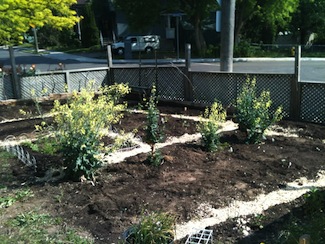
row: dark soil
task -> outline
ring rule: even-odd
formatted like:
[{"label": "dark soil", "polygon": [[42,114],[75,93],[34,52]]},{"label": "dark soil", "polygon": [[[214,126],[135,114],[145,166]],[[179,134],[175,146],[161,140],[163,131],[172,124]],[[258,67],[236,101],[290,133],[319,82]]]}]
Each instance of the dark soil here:
[{"label": "dark soil", "polygon": [[[318,170],[324,169],[325,161],[325,127],[321,125],[283,120],[279,124],[284,128],[298,129],[299,137],[276,136],[269,137],[261,144],[250,145],[246,144],[242,133],[236,130],[221,134],[221,140],[226,146],[215,153],[206,152],[199,142],[169,145],[161,149],[164,160],[162,166],[156,167],[146,164],[146,153],[127,158],[124,162],[105,166],[98,171],[95,185],[85,182],[55,182],[35,183],[35,177],[42,175],[47,168],[57,166],[62,160],[60,155],[50,156],[35,153],[39,171],[35,173],[17,160],[13,160],[11,173],[17,181],[4,183],[9,187],[18,187],[23,183],[31,188],[35,196],[29,200],[29,204],[42,202],[42,208],[53,215],[62,217],[69,225],[80,226],[88,230],[98,243],[117,243],[122,233],[138,220],[143,210],[168,212],[174,215],[179,223],[196,217],[198,204],[205,202],[216,208],[228,206],[234,200],[251,200],[261,193],[267,193],[283,187],[288,183],[303,176],[315,180]],[[265,212],[260,224],[267,227],[262,230],[256,229],[255,235],[244,238],[241,232],[236,230],[234,221],[230,220],[217,226],[211,227],[214,231],[214,240],[223,243],[259,243],[268,239],[271,232],[279,227],[279,220],[293,209],[302,205],[305,199],[301,198],[291,203],[273,207]],[[17,122],[0,123],[0,139],[3,140],[10,135],[17,137],[34,137],[34,125],[42,120],[24,120]],[[186,133],[191,134],[196,133],[196,122],[180,118],[176,119],[166,115],[164,129],[165,136],[180,136]],[[126,114],[117,128],[127,131],[138,130],[137,135],[144,137],[145,114]],[[0,105],[0,120],[23,117],[18,111],[21,108],[33,112],[34,108],[32,104]],[[196,115],[201,113],[199,109],[173,106],[159,106],[161,113],[175,114]],[[50,110],[50,104],[45,104],[43,110]],[[59,202],[57,196],[61,196]]]}]

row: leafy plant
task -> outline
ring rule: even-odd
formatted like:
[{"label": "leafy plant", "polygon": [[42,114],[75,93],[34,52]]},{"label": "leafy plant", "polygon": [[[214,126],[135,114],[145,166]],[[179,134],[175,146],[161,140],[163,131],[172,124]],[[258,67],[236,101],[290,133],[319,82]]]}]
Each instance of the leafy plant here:
[{"label": "leafy plant", "polygon": [[0,208],[5,208],[9,207],[15,203],[15,202],[20,201],[28,197],[32,196],[32,191],[28,189],[23,189],[16,192],[12,195],[4,196],[0,197]]},{"label": "leafy plant", "polygon": [[113,151],[123,149],[131,148],[135,146],[136,146],[136,144],[133,140],[137,130],[135,129],[134,131],[129,133],[125,133],[123,130],[119,132],[119,134],[114,138],[114,142],[110,147],[110,148],[106,150],[110,152]]},{"label": "leafy plant", "polygon": [[58,150],[58,146],[56,143],[55,138],[51,137],[39,137],[37,140],[32,142],[33,141],[27,140],[22,142],[21,145],[29,148],[33,151],[42,153],[50,155],[54,155]]},{"label": "leafy plant", "polygon": [[282,118],[282,106],[279,107],[273,112],[270,111],[272,102],[270,96],[270,91],[262,91],[258,97],[256,94],[256,79],[247,79],[242,88],[241,92],[237,98],[236,103],[236,108],[235,119],[239,124],[239,128],[247,133],[247,141],[250,143],[257,143],[261,141],[264,133],[267,128],[271,125],[281,120]]},{"label": "leafy plant", "polygon": [[160,151],[155,148],[156,143],[157,143],[161,142],[163,138],[163,134],[159,123],[160,113],[157,107],[158,99],[156,93],[156,88],[154,84],[151,90],[151,94],[147,103],[148,114],[147,115],[146,134],[145,141],[149,144],[151,148],[151,152],[149,156],[148,157],[149,162],[157,166],[161,164],[162,158]]},{"label": "leafy plant", "polygon": [[62,104],[58,101],[54,101],[54,107],[52,111],[54,115],[54,121],[56,125],[56,130],[54,133],[60,149],[63,154],[65,159],[66,175],[73,179],[78,179],[83,175],[88,179],[93,179],[95,170],[99,168],[101,164],[99,156],[103,144],[99,141],[105,135],[105,129],[109,128],[111,124],[117,123],[123,116],[122,112],[126,107],[126,103],[118,103],[120,98],[129,92],[129,89],[126,85],[118,84],[108,87],[100,88],[98,95],[93,91],[91,82],[87,88],[82,89],[80,93],[74,92],[72,97],[66,104]]},{"label": "leafy plant", "polygon": [[217,150],[218,146],[219,142],[220,144],[218,131],[221,127],[221,123],[225,121],[226,117],[226,111],[223,109],[222,104],[218,103],[219,102],[214,102],[210,108],[206,108],[203,115],[200,119],[198,126],[198,129],[202,136],[202,140],[205,148],[206,148],[206,150],[211,152]]},{"label": "leafy plant", "polygon": [[131,227],[129,231],[129,235],[127,239],[131,241],[131,243],[154,244],[158,243],[163,244],[167,244],[172,242],[175,232],[175,218],[166,213],[158,213],[154,212],[152,213],[143,213],[141,219],[139,223]]}]

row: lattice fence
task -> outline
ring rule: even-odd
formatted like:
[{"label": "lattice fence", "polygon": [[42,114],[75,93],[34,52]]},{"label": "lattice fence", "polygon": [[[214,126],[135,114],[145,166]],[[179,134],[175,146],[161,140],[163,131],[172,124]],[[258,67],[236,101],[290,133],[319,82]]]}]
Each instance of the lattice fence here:
[{"label": "lattice fence", "polygon": [[75,90],[79,92],[82,88],[86,88],[89,81],[94,81],[93,85],[96,90],[100,87],[104,85],[108,82],[107,76],[108,74],[107,70],[96,70],[94,71],[88,70],[84,71],[82,71],[70,72],[69,74],[68,89],[70,92]]},{"label": "lattice fence", "polygon": [[4,76],[0,78],[0,100],[2,100],[13,99],[14,97],[13,88],[10,76],[8,75],[4,75]]},{"label": "lattice fence", "polygon": [[52,94],[59,93],[63,93],[66,91],[65,86],[65,75],[63,74],[47,74],[43,75],[31,76],[24,77],[20,77],[21,95],[23,99],[27,99],[33,97],[39,97],[50,94],[51,92]]},{"label": "lattice fence", "polygon": [[301,84],[301,105],[300,116],[302,120],[312,122],[325,124],[325,83],[310,83],[304,82],[302,83]]},{"label": "lattice fence", "polygon": [[[289,113],[295,108],[298,108],[297,118],[306,121],[325,124],[325,83],[317,82],[301,82],[296,86],[301,88],[296,90],[294,85],[295,79],[294,74],[255,74],[233,73],[203,72],[195,72],[187,71],[185,67],[178,67],[172,66],[150,66],[125,68],[115,67],[110,69],[103,68],[45,73],[31,77],[21,77],[21,88],[22,98],[31,98],[31,91],[34,90],[36,96],[46,95],[49,93],[62,93],[67,91],[78,90],[86,86],[89,80],[94,80],[96,89],[104,84],[109,84],[113,82],[120,83],[128,83],[130,87],[143,89],[150,88],[153,82],[157,81],[157,89],[159,94],[162,99],[178,101],[185,101],[207,105],[218,99],[225,107],[234,102],[239,93],[243,83],[248,78],[256,78],[257,92],[259,93],[263,90],[269,90],[273,101],[272,108],[274,109],[279,106],[283,107],[285,117],[293,117],[297,116]],[[14,97],[12,83],[9,76],[0,77],[0,100],[10,99]],[[43,94],[45,88],[48,92]]]},{"label": "lattice fence", "polygon": [[181,101],[185,100],[184,93],[184,79],[188,78],[185,72],[186,72],[185,68],[167,67],[160,67],[158,70],[158,79],[157,86],[158,92],[161,98],[171,100],[181,100]]},{"label": "lattice fence", "polygon": [[116,68],[113,69],[114,78],[114,82],[119,83],[127,83],[130,87],[139,88],[150,88],[155,81],[159,92],[159,96],[164,99],[180,100],[184,100],[184,85],[183,81],[186,76],[184,68],[174,67],[158,67],[150,66],[152,67],[148,67]]},{"label": "lattice fence", "polygon": [[236,98],[240,92],[243,84],[248,79],[256,79],[256,86],[258,94],[265,90],[271,91],[270,92],[273,103],[271,108],[274,109],[279,106],[282,106],[286,117],[290,115],[290,110],[291,82],[295,75],[287,74],[280,75],[276,74],[251,74],[229,73],[219,73],[197,72],[192,72],[192,78],[194,101],[200,103],[211,103],[218,99],[225,107],[235,103]]}]

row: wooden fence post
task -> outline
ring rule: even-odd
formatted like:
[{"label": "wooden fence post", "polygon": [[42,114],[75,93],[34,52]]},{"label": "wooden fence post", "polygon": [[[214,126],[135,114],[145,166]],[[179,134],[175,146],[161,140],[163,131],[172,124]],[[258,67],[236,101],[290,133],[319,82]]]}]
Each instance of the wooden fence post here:
[{"label": "wooden fence post", "polygon": [[301,93],[300,76],[300,72],[301,64],[300,66],[301,52],[301,47],[300,45],[295,48],[295,69],[294,78],[291,83],[291,96],[290,103],[291,101],[290,108],[290,115],[293,119],[298,120],[300,119],[301,103]]},{"label": "wooden fence post", "polygon": [[186,101],[193,101],[193,89],[191,73],[191,44],[186,44],[185,47],[185,67],[186,69],[183,80],[184,80],[184,96]]},{"label": "wooden fence post", "polygon": [[106,85],[110,85],[114,84],[114,74],[113,67],[112,54],[111,45],[107,45],[107,58],[108,70],[107,75],[108,75],[107,79],[107,83],[109,83]]}]

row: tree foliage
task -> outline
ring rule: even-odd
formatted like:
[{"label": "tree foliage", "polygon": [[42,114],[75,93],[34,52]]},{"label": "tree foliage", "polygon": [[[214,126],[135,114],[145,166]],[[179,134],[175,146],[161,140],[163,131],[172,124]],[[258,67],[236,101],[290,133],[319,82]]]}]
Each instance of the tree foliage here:
[{"label": "tree foliage", "polygon": [[319,43],[325,43],[325,0],[300,0],[299,6],[296,12],[294,13],[291,26],[291,30],[295,35],[301,44],[305,44],[308,40],[308,36],[312,33],[316,33],[317,36],[315,40]]},{"label": "tree foliage", "polygon": [[112,38],[113,39],[112,33],[115,29],[115,24],[116,26],[114,7],[111,1],[109,0],[92,0],[91,4],[94,12],[97,25],[103,36]]},{"label": "tree foliage", "polygon": [[285,0],[287,1],[279,0],[236,0],[236,22],[235,39],[237,43],[241,35],[245,38],[249,38],[256,41],[257,40],[269,43],[271,43],[278,32],[279,31],[288,28],[293,14],[296,10],[299,4],[299,0]]},{"label": "tree foliage", "polygon": [[85,4],[84,8],[83,9],[83,15],[84,19],[81,22],[81,31],[82,39],[81,37],[82,46],[85,47],[89,47],[97,45],[100,43],[99,36],[99,31],[97,27],[93,10],[90,4]]},{"label": "tree foliage", "polygon": [[122,9],[125,14],[129,24],[130,29],[137,31],[146,31],[147,28],[155,24],[160,16],[161,6],[159,1],[145,0],[140,0],[136,1],[132,0],[115,0],[115,3],[118,8]]},{"label": "tree foliage", "polygon": [[219,7],[216,0],[180,0],[181,4],[181,7],[185,12],[190,23],[193,25],[194,29],[194,35],[196,48],[199,52],[200,53],[204,53],[206,49],[206,44],[203,35],[202,29],[203,25],[203,21],[210,16],[212,12],[216,11]]},{"label": "tree foliage", "polygon": [[76,3],[76,0],[53,0],[49,1],[39,0],[0,0],[0,43],[12,45],[13,44],[22,42],[24,33],[29,30],[30,27],[43,27],[44,25],[48,25],[60,30],[73,27],[79,20],[75,11],[71,9],[71,6]]}]

